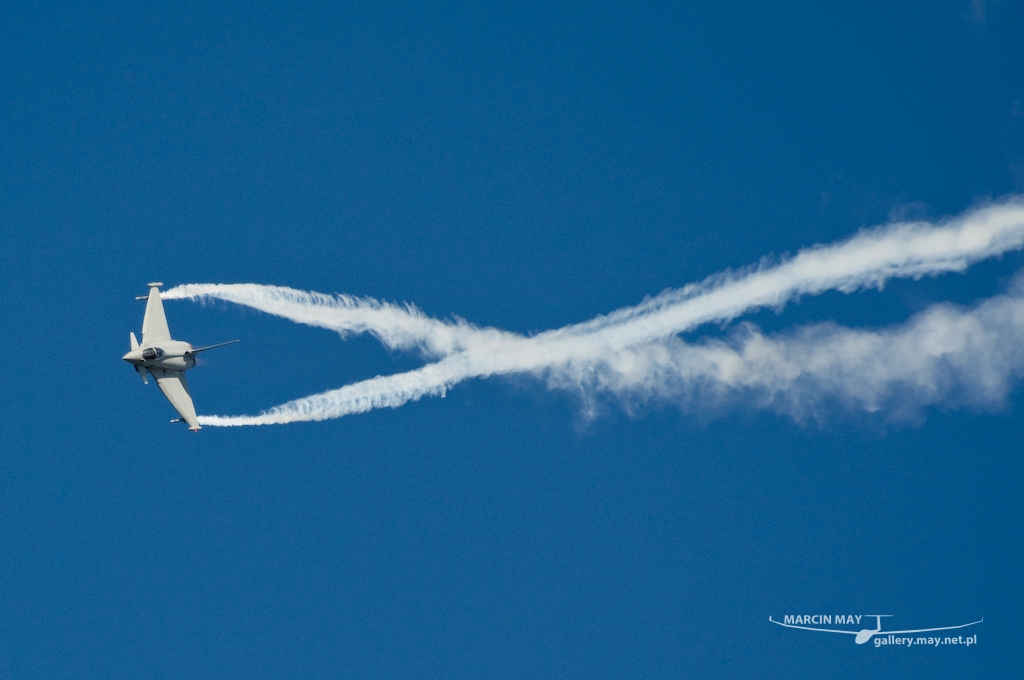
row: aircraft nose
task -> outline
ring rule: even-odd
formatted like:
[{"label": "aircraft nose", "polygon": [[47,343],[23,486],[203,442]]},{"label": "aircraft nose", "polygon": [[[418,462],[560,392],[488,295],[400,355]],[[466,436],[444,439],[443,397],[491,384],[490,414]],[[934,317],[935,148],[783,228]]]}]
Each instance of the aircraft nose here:
[{"label": "aircraft nose", "polygon": [[126,361],[131,363],[140,362],[142,361],[141,351],[137,350],[132,350],[125,354],[122,358]]}]

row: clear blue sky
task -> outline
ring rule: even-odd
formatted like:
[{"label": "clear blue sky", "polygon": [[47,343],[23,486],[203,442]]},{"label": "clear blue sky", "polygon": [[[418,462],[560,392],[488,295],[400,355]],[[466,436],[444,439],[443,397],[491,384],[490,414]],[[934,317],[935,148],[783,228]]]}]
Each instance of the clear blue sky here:
[{"label": "clear blue sky", "polygon": [[[909,423],[835,407],[823,421],[802,423],[746,405],[701,413],[655,402],[629,415],[613,404],[587,422],[578,399],[527,378],[470,381],[439,398],[327,422],[187,432],[154,385],[145,386],[121,357],[141,323],[146,282],[255,282],[413,302],[428,313],[528,333],[577,322],[760,258],[838,239],[895,216],[939,217],[1024,188],[1024,12],[1015,2],[964,0],[934,3],[699,3],[673,5],[496,3],[292,5],[167,3],[129,10],[117,5],[10,5],[0,23],[0,372],[0,675],[5,677],[702,678],[767,677],[1007,677],[1020,674],[1022,397],[1019,387],[996,409],[929,408]],[[172,334],[197,345],[239,338],[242,344],[213,351],[188,377],[200,414],[245,414],[349,382],[421,366],[419,358],[236,307],[166,302]],[[958,274],[849,295],[829,294],[749,318],[770,332],[820,320],[856,326],[898,323],[937,300],[967,304],[1002,291],[1024,258],[1015,253]],[[771,626],[769,614],[894,613],[900,626],[946,625],[984,618],[977,648],[882,649]]]}]

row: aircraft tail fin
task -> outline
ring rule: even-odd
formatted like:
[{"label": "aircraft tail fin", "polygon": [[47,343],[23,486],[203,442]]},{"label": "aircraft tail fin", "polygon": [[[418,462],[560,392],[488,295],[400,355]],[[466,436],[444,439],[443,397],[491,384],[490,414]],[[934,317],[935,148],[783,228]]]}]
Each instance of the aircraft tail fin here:
[{"label": "aircraft tail fin", "polygon": [[143,323],[142,334],[142,343],[148,345],[154,343],[171,339],[168,326],[164,312],[160,295],[159,287],[163,283],[149,283],[150,290]]},{"label": "aircraft tail fin", "polygon": [[[134,368],[139,374],[144,383],[148,385],[147,372],[144,366],[135,365]],[[134,351],[138,350],[140,346],[134,332],[130,332],[130,349]]]}]

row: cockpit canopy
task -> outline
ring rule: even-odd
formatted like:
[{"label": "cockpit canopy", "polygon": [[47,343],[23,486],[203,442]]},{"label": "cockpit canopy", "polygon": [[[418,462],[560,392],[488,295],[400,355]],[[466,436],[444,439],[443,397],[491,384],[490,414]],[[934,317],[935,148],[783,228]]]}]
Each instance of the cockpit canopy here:
[{"label": "cockpit canopy", "polygon": [[148,361],[153,361],[158,360],[164,356],[164,351],[159,348],[147,348],[142,351],[142,356],[143,360]]}]

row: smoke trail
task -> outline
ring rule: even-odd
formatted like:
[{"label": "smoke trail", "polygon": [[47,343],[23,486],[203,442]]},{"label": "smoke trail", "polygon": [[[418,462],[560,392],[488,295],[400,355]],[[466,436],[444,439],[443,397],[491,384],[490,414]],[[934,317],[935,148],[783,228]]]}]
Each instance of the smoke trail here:
[{"label": "smoke trail", "polygon": [[[941,372],[971,363],[966,358],[949,363],[957,351],[955,334],[940,333],[917,317],[904,328],[871,333],[821,325],[781,339],[769,339],[748,328],[745,337],[697,346],[688,345],[675,336],[704,323],[729,320],[762,306],[780,307],[799,295],[880,287],[891,277],[916,277],[963,270],[972,263],[1024,246],[1024,201],[1016,198],[969,212],[935,225],[922,222],[894,224],[865,231],[839,244],[809,248],[782,262],[727,272],[596,319],[529,337],[457,321],[432,320],[414,307],[345,296],[329,296],[255,284],[189,284],[167,291],[164,298],[223,299],[303,323],[333,329],[342,334],[370,332],[389,348],[418,350],[437,361],[411,372],[368,380],[277,406],[257,416],[203,417],[200,422],[211,425],[266,424],[332,418],[439,394],[465,379],[523,372],[545,379],[551,387],[610,393],[625,399],[657,396],[684,400],[714,394],[719,400],[742,390],[755,395],[761,404],[799,416],[816,395],[839,397],[876,410],[896,384],[934,384]],[[904,362],[887,363],[877,354],[862,354],[858,365],[827,349],[836,346],[891,349],[898,338],[900,348],[921,342],[941,357],[906,374],[893,370],[911,365]],[[1012,338],[1019,328],[1000,326],[980,309],[961,313],[943,307],[944,318],[981,324],[980,337]],[[855,380],[856,388],[840,388],[835,375],[878,375],[870,388]],[[1016,355],[986,368],[990,374],[1006,375],[1017,370]],[[1007,313],[1018,309],[1019,295],[1000,299]],[[796,357],[813,357],[815,362],[800,362]],[[948,394],[936,386],[929,394]],[[995,392],[982,390],[989,402]],[[974,350],[992,349],[983,342]],[[773,356],[768,365],[757,358]]]},{"label": "smoke trail", "polygon": [[784,335],[769,338],[750,325],[744,325],[731,338],[690,345],[674,337],[606,354],[598,360],[579,359],[552,366],[536,360],[526,369],[522,361],[497,362],[460,353],[403,374],[379,377],[283,404],[256,416],[202,416],[199,422],[211,425],[253,425],[329,419],[382,407],[396,407],[424,396],[443,395],[447,388],[467,378],[514,372],[531,373],[553,388],[616,396],[626,407],[654,399],[672,400],[692,410],[751,398],[756,405],[803,420],[820,416],[827,402],[873,411],[888,409],[894,419],[913,417],[920,407],[935,404],[988,406],[998,404],[1024,372],[1024,286],[1019,282],[1012,294],[994,297],[967,311],[945,304],[932,306],[900,326],[879,330],[850,329],[832,324],[806,326]]},{"label": "smoke trail", "polygon": [[947,304],[936,304],[910,318],[906,323],[882,329],[852,329],[829,323],[809,325],[775,336],[766,336],[751,324],[743,324],[726,339],[711,339],[692,346],[675,337],[617,352],[598,362],[559,366],[546,373],[551,388],[574,389],[585,386],[588,394],[605,394],[617,397],[626,408],[651,399],[672,400],[689,410],[706,409],[731,403],[749,403],[803,420],[823,417],[830,404],[871,412],[885,411],[889,419],[915,418],[922,407],[937,404],[990,407],[1001,403],[1024,371],[1024,277],[1019,277],[1011,291],[966,309]]}]

